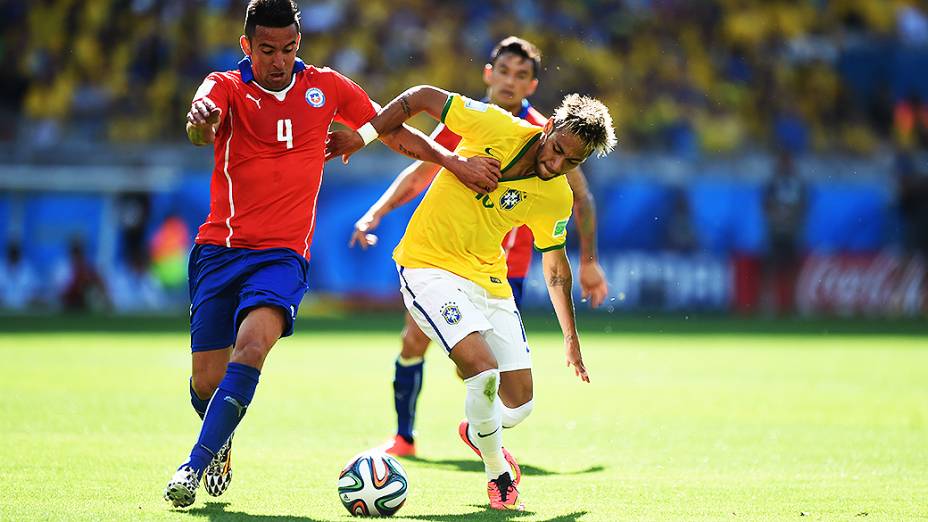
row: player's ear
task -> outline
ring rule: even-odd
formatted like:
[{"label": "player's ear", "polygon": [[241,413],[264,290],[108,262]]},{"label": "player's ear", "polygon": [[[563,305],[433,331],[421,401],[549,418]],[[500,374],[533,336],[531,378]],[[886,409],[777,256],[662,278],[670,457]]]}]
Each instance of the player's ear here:
[{"label": "player's ear", "polygon": [[532,96],[537,88],[538,83],[538,79],[534,78],[531,82],[530,86],[527,90],[526,97]]},{"label": "player's ear", "polygon": [[301,37],[301,33],[298,32],[297,34],[295,47],[295,51],[298,51],[300,47]]},{"label": "player's ear", "polygon": [[243,52],[246,56],[251,57],[252,52],[250,42],[246,35],[240,35],[240,45]]},{"label": "player's ear", "polygon": [[549,117],[549,118],[546,122],[543,129],[546,135],[550,135],[553,130],[554,125],[553,120],[554,119]]},{"label": "player's ear", "polygon": [[483,75],[483,79],[485,84],[489,87],[493,68],[493,64],[488,63],[484,65]]}]

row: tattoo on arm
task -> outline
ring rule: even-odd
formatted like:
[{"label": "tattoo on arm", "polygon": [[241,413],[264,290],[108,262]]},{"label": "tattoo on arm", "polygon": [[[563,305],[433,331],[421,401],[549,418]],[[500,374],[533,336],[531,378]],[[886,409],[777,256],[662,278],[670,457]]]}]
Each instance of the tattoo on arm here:
[{"label": "tattoo on arm", "polygon": [[419,160],[421,159],[420,155],[410,150],[401,144],[398,144],[398,147],[402,153],[412,158]]},{"label": "tattoo on arm", "polygon": [[403,111],[407,117],[407,118],[411,116],[411,110],[407,100],[408,95],[403,95],[400,99],[401,106]]},{"label": "tattoo on arm", "polygon": [[570,277],[563,276],[556,274],[552,274],[548,282],[548,286],[550,287],[567,286],[571,281]]}]

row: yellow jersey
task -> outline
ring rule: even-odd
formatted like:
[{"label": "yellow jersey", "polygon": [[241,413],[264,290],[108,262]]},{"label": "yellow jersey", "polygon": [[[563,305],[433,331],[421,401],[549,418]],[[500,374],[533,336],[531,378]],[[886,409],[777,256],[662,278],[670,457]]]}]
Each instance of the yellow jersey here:
[{"label": "yellow jersey", "polygon": [[507,178],[506,173],[542,135],[542,129],[512,115],[499,107],[473,100],[457,94],[450,94],[440,119],[449,129],[462,137],[455,153],[464,157],[487,156],[500,160],[502,177],[496,190],[487,195],[480,195],[468,189],[451,173],[442,168],[408,223],[405,234],[394,251],[393,258],[401,266],[411,268],[439,268],[473,281],[495,296],[506,298],[513,295],[507,279],[506,255],[501,245],[503,238],[515,227],[527,224],[533,232],[535,250],[546,251],[564,247],[573,203],[573,195],[564,175],[545,182],[534,175],[516,179]]}]

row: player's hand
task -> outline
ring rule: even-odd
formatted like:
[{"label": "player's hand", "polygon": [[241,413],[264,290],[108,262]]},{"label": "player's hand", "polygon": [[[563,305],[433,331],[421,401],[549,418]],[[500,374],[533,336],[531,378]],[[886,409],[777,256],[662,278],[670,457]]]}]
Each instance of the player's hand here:
[{"label": "player's hand", "polygon": [[219,122],[221,111],[212,101],[207,98],[203,98],[192,103],[191,108],[187,115],[187,121],[191,124],[197,127],[211,127]]},{"label": "player's hand", "polygon": [[602,268],[597,261],[581,261],[579,271],[581,291],[583,299],[589,302],[593,308],[600,306],[604,301],[608,293],[608,285]]},{"label": "player's hand", "polygon": [[355,223],[353,232],[349,243],[349,247],[354,247],[355,243],[359,244],[362,250],[375,246],[378,240],[377,236],[371,233],[380,224],[380,217],[372,213],[368,212]]},{"label": "player's hand", "polygon": [[573,336],[565,337],[565,353],[568,368],[569,367],[573,366],[576,375],[584,382],[590,383],[590,379],[587,371],[582,359],[578,337],[574,334]]},{"label": "player's hand", "polygon": [[477,156],[466,158],[454,154],[445,167],[453,174],[469,189],[479,194],[488,194],[496,189],[501,174],[499,161],[494,158]]},{"label": "player's hand", "polygon": [[328,132],[325,149],[325,161],[341,155],[343,164],[348,164],[351,155],[365,146],[364,142],[360,135],[354,131],[341,130],[331,131]]}]

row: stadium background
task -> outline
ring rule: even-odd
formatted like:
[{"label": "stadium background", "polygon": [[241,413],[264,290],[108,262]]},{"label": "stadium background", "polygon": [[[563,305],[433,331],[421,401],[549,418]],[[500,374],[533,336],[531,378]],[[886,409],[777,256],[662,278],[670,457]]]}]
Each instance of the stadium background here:
[{"label": "stadium background", "polygon": [[[524,522],[647,520],[923,520],[928,479],[928,369],[925,268],[928,155],[928,7],[923,3],[875,0],[753,1],[748,0],[484,1],[303,0],[303,60],[343,70],[383,103],[411,84],[431,83],[477,97],[483,93],[480,71],[494,42],[512,33],[536,42],[544,53],[536,106],[548,113],[566,92],[581,91],[604,98],[615,117],[621,147],[607,159],[584,164],[598,203],[600,256],[610,282],[610,299],[598,312],[577,306],[589,386],[564,367],[563,342],[535,266],[528,289],[526,329],[532,347],[536,410],[523,428],[506,431],[506,443],[523,465]],[[192,94],[207,72],[235,66],[244,0],[0,0],[0,368],[0,520],[348,520],[335,495],[335,476],[352,454],[383,442],[396,425],[391,384],[402,319],[390,251],[414,205],[398,210],[383,224],[376,250],[348,250],[350,227],[408,161],[376,144],[353,158],[350,166],[327,164],[311,265],[311,287],[295,335],[280,342],[266,364],[256,400],[236,434],[235,483],[219,500],[201,493],[191,510],[169,510],[161,490],[200,424],[189,408],[186,260],[193,234],[207,213],[211,152],[188,144],[182,127]],[[429,351],[415,430],[421,458],[403,460],[411,482],[404,520],[470,521],[511,519],[485,510],[482,465],[455,436],[463,394],[442,349]]]},{"label": "stadium background", "polygon": [[[303,40],[300,56],[309,63],[332,66],[356,80],[380,103],[409,86],[426,82],[477,97],[483,93],[480,71],[494,43],[512,33],[534,41],[544,53],[540,87],[531,101],[548,113],[565,93],[577,91],[601,97],[614,113],[621,149],[609,158],[584,165],[598,204],[600,256],[611,285],[606,311],[706,311],[754,315],[925,316],[925,250],[928,243],[928,165],[924,151],[928,133],[928,19],[923,5],[906,1],[710,2],[658,1],[506,2],[348,1],[302,2]],[[193,235],[207,213],[211,152],[186,143],[183,117],[195,88],[209,71],[233,68],[241,53],[238,47],[244,1],[45,0],[0,2],[0,116],[0,224],[2,308],[16,312],[76,311],[177,314],[186,309],[185,260]],[[309,311],[400,306],[390,253],[415,205],[397,211],[381,225],[379,247],[368,252],[346,248],[351,226],[408,161],[379,146],[355,157],[348,168],[331,162],[319,201],[319,223],[312,251]],[[537,262],[527,285],[527,307],[547,306]]]}]

